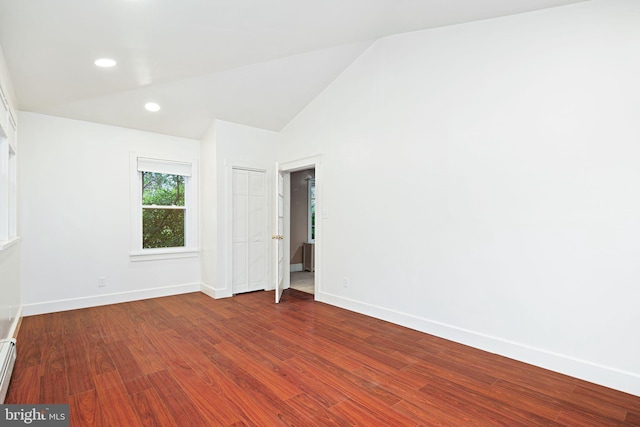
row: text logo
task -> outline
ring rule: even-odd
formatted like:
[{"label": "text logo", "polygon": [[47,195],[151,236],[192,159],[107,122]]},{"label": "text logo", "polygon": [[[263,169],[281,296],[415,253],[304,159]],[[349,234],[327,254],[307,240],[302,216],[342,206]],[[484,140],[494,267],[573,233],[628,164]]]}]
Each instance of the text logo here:
[{"label": "text logo", "polygon": [[70,427],[69,416],[69,404],[49,405],[18,405],[12,404],[10,405],[0,405],[0,427],[23,426],[56,427]]}]

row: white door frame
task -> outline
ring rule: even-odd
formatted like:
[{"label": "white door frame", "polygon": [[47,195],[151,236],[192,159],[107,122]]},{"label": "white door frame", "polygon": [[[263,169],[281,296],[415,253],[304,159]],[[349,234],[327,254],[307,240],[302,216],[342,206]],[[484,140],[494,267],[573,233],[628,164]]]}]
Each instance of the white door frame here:
[{"label": "white door frame", "polygon": [[314,285],[315,285],[314,299],[317,299],[322,290],[321,274],[322,272],[322,232],[324,213],[323,209],[322,154],[312,156],[292,161],[280,163],[280,168],[284,173],[284,201],[285,205],[284,216],[284,253],[285,289],[289,288],[290,266],[290,196],[290,173],[313,168],[315,169],[316,195],[316,225],[315,232],[316,236],[314,253],[315,257]]}]

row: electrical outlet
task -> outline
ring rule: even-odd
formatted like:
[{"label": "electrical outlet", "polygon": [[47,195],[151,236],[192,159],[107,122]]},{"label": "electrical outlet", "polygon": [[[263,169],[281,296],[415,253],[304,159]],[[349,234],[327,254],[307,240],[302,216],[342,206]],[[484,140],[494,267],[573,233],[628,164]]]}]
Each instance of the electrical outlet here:
[{"label": "electrical outlet", "polygon": [[9,311],[8,320],[11,321],[13,320],[13,307],[11,306],[9,306]]},{"label": "electrical outlet", "polygon": [[343,288],[348,288],[349,286],[349,279],[346,277],[344,277],[343,280]]},{"label": "electrical outlet", "polygon": [[98,287],[106,287],[106,276],[101,276],[97,278],[98,283]]}]

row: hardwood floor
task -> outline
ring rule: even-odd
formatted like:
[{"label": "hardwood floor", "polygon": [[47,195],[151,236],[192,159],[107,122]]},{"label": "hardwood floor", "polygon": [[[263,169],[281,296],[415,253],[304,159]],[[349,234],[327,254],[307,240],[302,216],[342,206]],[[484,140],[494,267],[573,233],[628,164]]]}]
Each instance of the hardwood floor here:
[{"label": "hardwood floor", "polygon": [[273,305],[273,292],[256,292],[218,301],[198,293],[29,317],[25,317],[18,338],[18,356],[6,403],[70,403],[71,426],[113,426],[350,425],[373,426],[434,425],[530,426],[543,425],[601,426],[640,425],[640,398],[585,382],[314,301],[312,295],[292,290],[285,292],[282,304]]}]

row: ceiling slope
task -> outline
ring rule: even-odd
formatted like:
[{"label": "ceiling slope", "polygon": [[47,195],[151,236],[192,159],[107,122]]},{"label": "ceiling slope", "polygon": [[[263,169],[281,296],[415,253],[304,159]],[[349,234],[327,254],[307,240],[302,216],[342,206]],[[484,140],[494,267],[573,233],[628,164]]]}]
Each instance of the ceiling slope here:
[{"label": "ceiling slope", "polygon": [[[197,139],[215,118],[273,130],[280,130],[375,40],[388,35],[503,16],[573,3],[581,0],[329,0],[280,0],[269,2],[262,0],[19,0],[0,0],[0,41],[14,82],[19,109]],[[119,63],[113,69],[100,69],[94,66],[94,60],[101,57],[112,57]],[[156,115],[143,110],[146,101],[158,102],[162,108]]]}]

